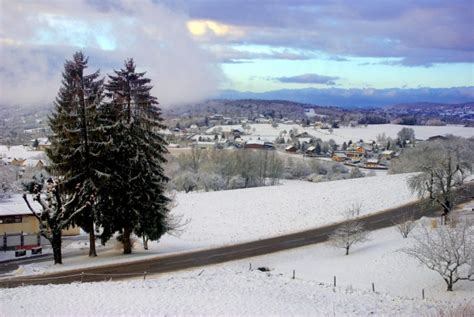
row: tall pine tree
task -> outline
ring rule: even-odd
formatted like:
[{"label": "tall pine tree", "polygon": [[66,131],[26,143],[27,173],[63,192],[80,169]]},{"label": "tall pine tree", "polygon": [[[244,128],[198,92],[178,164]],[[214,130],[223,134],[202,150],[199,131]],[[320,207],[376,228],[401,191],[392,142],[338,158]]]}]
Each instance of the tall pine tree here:
[{"label": "tall pine tree", "polygon": [[[102,239],[107,240],[116,231],[120,232],[125,254],[131,253],[131,244],[130,237],[132,233],[153,240],[157,240],[170,228],[168,200],[165,194],[165,185],[168,179],[164,174],[163,165],[166,161],[164,156],[167,152],[166,143],[159,131],[165,127],[162,123],[161,112],[156,98],[150,94],[151,87],[149,79],[144,77],[145,73],[136,73],[134,59],[130,59],[125,62],[124,68],[109,76],[110,80],[106,87],[106,94],[110,101],[106,107],[106,116],[112,129],[112,151],[108,157],[114,158],[107,163],[108,168],[107,172],[110,176],[106,190],[108,199],[101,199],[101,224],[104,229]],[[98,194],[101,198],[107,196]]]},{"label": "tall pine tree", "polygon": [[88,61],[81,51],[73,54],[73,59],[65,62],[62,84],[55,102],[55,109],[49,120],[49,125],[53,133],[50,137],[52,147],[46,151],[51,162],[50,169],[51,173],[61,177],[65,194],[72,195],[80,193],[70,205],[68,213],[73,213],[81,207],[82,211],[73,218],[73,224],[81,226],[89,235],[90,245],[89,256],[96,256],[94,225],[97,215],[96,208],[90,202],[96,196],[100,184],[105,176],[102,160],[98,159],[101,155],[106,144],[102,128],[100,124],[98,109],[103,98],[103,79],[99,79],[100,73],[97,71],[88,75],[84,74]]}]

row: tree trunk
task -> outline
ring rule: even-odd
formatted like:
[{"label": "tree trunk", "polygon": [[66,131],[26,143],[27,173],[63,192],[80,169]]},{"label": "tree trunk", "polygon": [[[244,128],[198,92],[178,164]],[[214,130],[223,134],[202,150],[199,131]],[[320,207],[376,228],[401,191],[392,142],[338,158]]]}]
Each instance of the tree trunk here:
[{"label": "tree trunk", "polygon": [[450,276],[449,275],[449,280],[446,280],[447,284],[447,291],[453,291],[453,286],[454,282],[453,284],[452,272]]},{"label": "tree trunk", "polygon": [[52,234],[52,239],[50,240],[52,247],[53,250],[54,264],[62,264],[62,254],[61,250],[62,238],[61,234],[62,236],[61,230],[57,231],[53,231]]},{"label": "tree trunk", "polygon": [[95,240],[94,224],[92,218],[90,219],[89,228],[89,246],[90,244],[89,252],[89,256],[91,257],[95,257],[97,256],[96,249]]},{"label": "tree trunk", "polygon": [[349,255],[349,247],[346,247],[346,254],[344,255]]},{"label": "tree trunk", "polygon": [[131,236],[131,231],[130,227],[126,226],[124,229],[122,238],[123,246],[123,253],[126,254],[131,254],[132,252],[130,236]]},{"label": "tree trunk", "polygon": [[148,250],[148,237],[145,235],[143,235],[143,245],[145,250]]}]

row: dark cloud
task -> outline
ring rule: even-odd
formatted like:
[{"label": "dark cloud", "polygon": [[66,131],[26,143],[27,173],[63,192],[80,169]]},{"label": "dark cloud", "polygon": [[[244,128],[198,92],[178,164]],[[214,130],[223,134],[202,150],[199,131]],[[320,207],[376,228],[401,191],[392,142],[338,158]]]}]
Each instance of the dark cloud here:
[{"label": "dark cloud", "polygon": [[339,79],[339,77],[326,76],[322,75],[314,74],[304,74],[295,76],[285,77],[278,77],[273,79],[276,80],[282,83],[288,83],[309,84],[318,84],[331,85],[335,85],[336,83],[335,81]]},{"label": "dark cloud", "polygon": [[272,0],[250,1],[230,0],[224,1],[204,0],[187,1],[182,5],[192,18],[213,20],[239,27],[248,32],[243,37],[227,39],[232,43],[258,44],[308,49],[323,52],[333,56],[381,57],[394,57],[402,59],[401,65],[421,65],[428,66],[434,63],[472,62],[474,57],[474,3],[470,0],[438,1],[417,0],[411,1],[380,1],[364,0],[348,3],[344,1],[284,1]]}]

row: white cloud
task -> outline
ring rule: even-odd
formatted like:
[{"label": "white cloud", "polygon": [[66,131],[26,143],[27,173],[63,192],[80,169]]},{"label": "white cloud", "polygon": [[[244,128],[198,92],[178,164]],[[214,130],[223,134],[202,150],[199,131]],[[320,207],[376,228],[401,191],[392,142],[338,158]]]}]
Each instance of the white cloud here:
[{"label": "white cloud", "polygon": [[115,1],[101,10],[82,1],[57,1],[15,1],[2,3],[2,29],[0,33],[0,55],[2,62],[0,69],[0,104],[39,104],[52,102],[60,85],[60,78],[64,60],[70,58],[75,51],[81,50],[90,57],[89,61],[90,71],[100,68],[103,75],[121,67],[125,58],[134,57],[139,71],[146,71],[154,86],[153,94],[157,96],[162,106],[198,101],[211,96],[215,93],[222,74],[211,55],[199,47],[187,30],[188,16],[174,12],[163,6],[149,1]]}]

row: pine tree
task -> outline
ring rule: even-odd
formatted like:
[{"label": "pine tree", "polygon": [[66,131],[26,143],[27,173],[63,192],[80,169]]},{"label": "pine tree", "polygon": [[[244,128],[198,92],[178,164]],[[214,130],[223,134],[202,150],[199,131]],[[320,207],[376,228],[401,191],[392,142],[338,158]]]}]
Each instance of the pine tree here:
[{"label": "pine tree", "polygon": [[321,153],[321,147],[319,141],[316,145],[315,151],[317,155],[320,155]]},{"label": "pine tree", "polygon": [[102,201],[101,209],[103,213],[102,222],[104,229],[103,240],[109,239],[115,231],[120,231],[125,254],[131,253],[131,244],[130,237],[132,233],[153,240],[158,240],[169,228],[170,224],[167,205],[169,201],[165,194],[165,185],[168,179],[164,174],[162,164],[167,161],[164,156],[167,152],[166,143],[159,131],[165,127],[162,123],[161,113],[156,97],[150,95],[151,87],[150,80],[144,77],[145,73],[136,73],[134,59],[130,59],[125,62],[124,68],[109,76],[110,80],[106,87],[110,102],[107,106],[108,117],[111,123],[116,122],[113,131],[113,154],[108,166],[111,177],[107,187],[107,193],[111,199]]},{"label": "pine tree", "polygon": [[[95,243],[94,223],[96,219],[96,210],[90,202],[97,192],[98,185],[105,174],[99,171],[104,170],[100,165],[101,160],[97,159],[105,143],[103,139],[103,131],[100,125],[98,108],[103,98],[103,80],[97,79],[100,75],[98,71],[86,76],[83,71],[87,68],[88,59],[80,52],[73,54],[73,59],[65,62],[62,84],[55,102],[55,109],[49,120],[49,125],[52,131],[50,138],[52,145],[46,152],[51,161],[50,170],[53,175],[60,176],[64,185],[64,191],[67,196],[80,192],[73,203],[69,204],[69,214],[80,208],[84,211],[75,216],[73,223],[82,227],[89,235],[90,245],[89,256],[96,256]],[[88,208],[81,208],[87,204]]]}]

